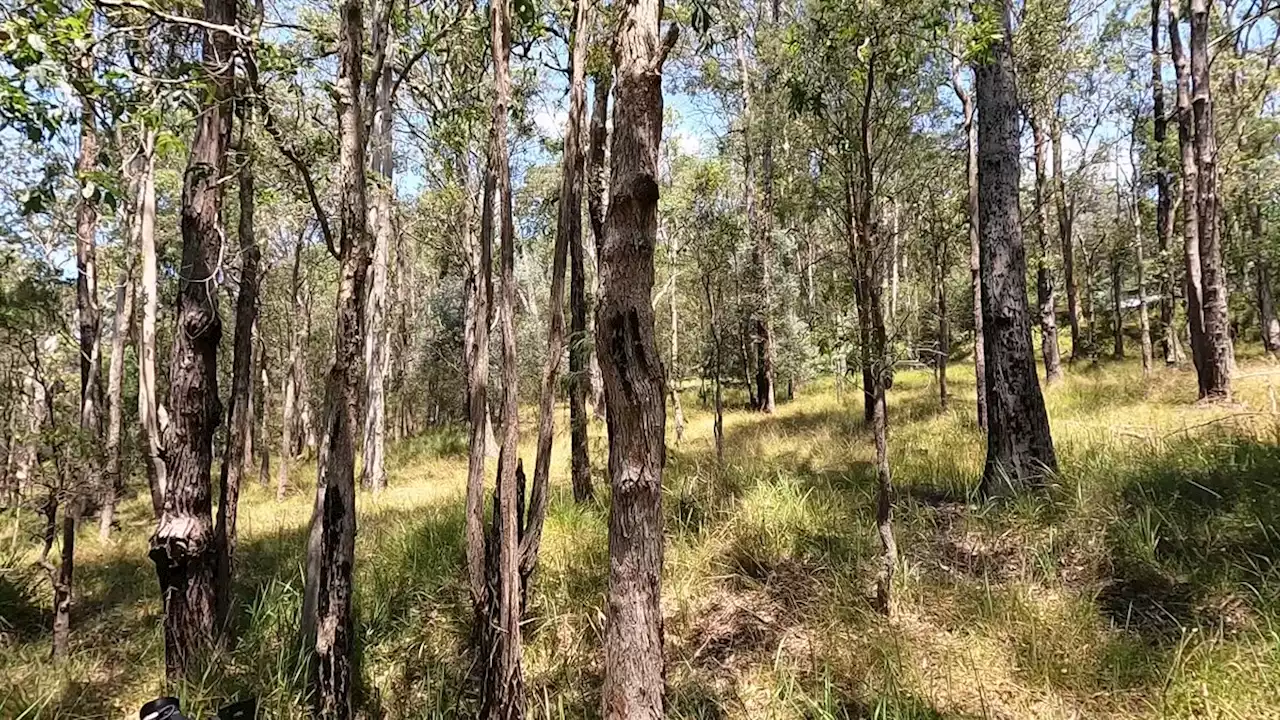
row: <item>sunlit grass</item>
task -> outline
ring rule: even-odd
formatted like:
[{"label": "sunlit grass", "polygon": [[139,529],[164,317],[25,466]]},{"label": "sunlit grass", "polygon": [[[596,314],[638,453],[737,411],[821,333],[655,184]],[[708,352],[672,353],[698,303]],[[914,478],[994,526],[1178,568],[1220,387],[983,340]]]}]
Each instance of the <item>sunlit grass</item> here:
[{"label": "sunlit grass", "polygon": [[[1259,358],[1241,363],[1236,406],[1199,407],[1190,371],[1160,369],[1145,382],[1135,362],[1074,366],[1063,384],[1045,390],[1062,467],[1047,490],[1000,505],[983,504],[974,493],[986,447],[973,417],[972,367],[952,366],[950,408],[940,409],[933,379],[923,371],[901,371],[889,398],[900,564],[893,620],[874,614],[869,603],[878,548],[872,521],[872,452],[856,387],[826,379],[811,383],[770,418],[732,407],[726,416],[726,463],[715,462],[711,415],[691,387],[682,396],[688,425],[679,447],[670,431],[664,507],[668,539],[663,592],[671,718],[1114,718],[1277,717],[1280,692],[1280,527],[1280,425],[1271,413],[1270,366]],[[391,449],[389,491],[359,498],[357,617],[364,707],[390,717],[470,717],[469,603],[463,577],[462,501],[466,466],[464,433],[451,429],[408,441]],[[88,530],[80,537],[72,659],[60,669],[48,663],[48,592],[17,552],[0,583],[0,717],[123,718],[163,689],[159,602],[146,547],[150,508],[140,497],[121,510],[122,530],[105,546]],[[201,715],[236,696],[257,695],[268,717],[297,717],[306,711],[305,654],[296,644],[306,526],[310,517],[315,467],[293,467],[291,493],[278,504],[273,489],[249,486],[241,506],[236,645],[175,691]],[[567,413],[559,407],[550,513],[526,631],[526,679],[532,718],[597,717],[607,556],[603,426],[592,426],[597,503],[576,507],[568,490]],[[534,418],[526,413],[521,453],[532,465]],[[0,547],[9,548],[15,519],[7,517]]]}]

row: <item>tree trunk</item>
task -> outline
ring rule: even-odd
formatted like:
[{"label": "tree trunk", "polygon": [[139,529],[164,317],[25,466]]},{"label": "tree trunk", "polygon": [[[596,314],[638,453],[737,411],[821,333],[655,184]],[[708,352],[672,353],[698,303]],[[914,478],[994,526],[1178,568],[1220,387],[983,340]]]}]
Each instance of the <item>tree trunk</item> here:
[{"label": "tree trunk", "polygon": [[1113,322],[1113,357],[1118,360],[1125,357],[1123,329],[1123,289],[1122,254],[1121,247],[1113,248],[1111,259],[1110,270]]},{"label": "tree trunk", "polygon": [[[612,85],[612,63],[594,76],[593,100],[589,131],[589,146],[586,161],[586,179],[588,210],[593,238],[593,253],[595,261],[595,298],[599,299],[601,287],[601,270],[600,263],[603,251],[605,218],[607,210],[607,186],[606,147],[608,139],[608,117],[609,95]],[[597,418],[604,420],[606,415],[604,387],[599,364],[599,351],[593,340],[589,358],[592,405]],[[595,314],[589,312],[587,319],[589,337],[595,338]]]},{"label": "tree trunk", "polygon": [[139,242],[141,262],[141,299],[142,315],[139,335],[138,370],[138,404],[146,467],[154,515],[159,520],[163,510],[163,499],[167,486],[167,466],[162,454],[163,432],[167,425],[167,414],[159,402],[156,375],[156,324],[158,312],[158,283],[157,252],[155,240],[156,198],[154,170],[156,134],[154,130],[145,130],[139,160],[140,167],[138,211]]},{"label": "tree trunk", "polygon": [[293,266],[290,284],[290,307],[292,311],[285,320],[290,334],[290,346],[287,364],[283,373],[280,461],[277,477],[277,502],[284,501],[288,488],[290,462],[294,455],[296,416],[301,384],[299,378],[305,371],[302,365],[302,355],[306,329],[302,317],[305,311],[301,288],[301,270],[302,256],[305,243],[305,232],[299,232],[294,248]]},{"label": "tree trunk", "polygon": [[[496,493],[495,524],[498,530],[491,539],[497,576],[496,597],[491,598],[489,646],[484,649],[490,659],[485,680],[482,715],[490,720],[515,720],[524,716],[524,691],[521,665],[523,596],[521,579],[520,534],[522,527],[523,483],[518,483],[519,408],[515,322],[516,293],[514,237],[510,167],[507,133],[507,117],[512,94],[509,67],[511,36],[509,3],[504,0],[492,5],[491,45],[494,74],[493,129],[489,171],[495,175],[495,192],[500,250],[500,281],[497,311],[501,343],[502,403],[501,442]],[[558,247],[561,302],[563,294],[564,247]],[[568,245],[557,240],[557,246]]]},{"label": "tree trunk", "polygon": [[613,490],[609,518],[610,563],[605,621],[602,715],[606,720],[645,720],[665,717],[663,637],[660,591],[663,548],[661,488],[665,457],[665,378],[655,339],[651,294],[653,283],[658,201],[657,160],[663,120],[662,65],[677,36],[674,24],[662,43],[658,36],[662,0],[639,0],[621,7],[615,46],[617,83],[614,106],[610,198],[601,263],[602,293],[597,313],[596,340],[605,387],[609,435],[609,472]]},{"label": "tree trunk", "polygon": [[714,388],[714,404],[715,416],[713,428],[717,462],[723,464],[724,456],[724,433],[722,379],[723,370],[722,353],[722,338],[717,310],[719,304],[712,295],[712,282],[710,272],[704,271],[702,280],[707,304],[712,346],[712,361]]},{"label": "tree trunk", "polygon": [[[238,239],[241,263],[234,332],[231,389],[227,410],[228,431],[220,470],[219,499],[215,530],[217,561],[215,578],[218,628],[225,640],[227,636],[236,540],[236,526],[241,482],[244,473],[246,442],[251,433],[254,338],[258,309],[260,252],[256,240],[254,221],[256,198],[253,149],[246,139],[249,134],[242,125],[240,138],[239,201]],[[247,124],[247,113],[242,116],[242,124]]]},{"label": "tree trunk", "polygon": [[1050,122],[1051,142],[1053,146],[1053,175],[1055,190],[1054,194],[1057,213],[1059,234],[1063,261],[1063,272],[1068,304],[1068,315],[1071,332],[1072,349],[1071,360],[1076,361],[1088,348],[1083,347],[1080,326],[1081,311],[1077,279],[1075,275],[1074,233],[1074,203],[1068,202],[1062,153],[1061,120],[1055,115]]},{"label": "tree trunk", "polygon": [[123,390],[126,361],[125,354],[133,316],[134,281],[137,241],[137,213],[129,217],[124,234],[125,242],[123,263],[117,283],[107,393],[106,474],[99,520],[99,538],[105,542],[109,539],[115,516],[116,505],[124,488],[122,468],[121,446],[123,411]]},{"label": "tree trunk", "polygon": [[[458,160],[465,188],[460,223],[462,241],[467,253],[467,268],[464,360],[467,368],[467,392],[469,427],[469,453],[465,527],[468,581],[477,627],[487,623],[488,593],[485,572],[484,490],[485,462],[491,443],[492,432],[487,402],[490,346],[489,309],[492,296],[492,271],[493,195],[496,185],[495,169],[491,158],[485,171],[480,231],[478,243],[472,228],[474,212],[473,172],[470,159],[460,156]],[[491,122],[489,138],[489,153],[492,159],[495,127]]]},{"label": "tree trunk", "polygon": [[340,263],[334,357],[327,382],[324,433],[319,453],[317,490],[313,531],[318,549],[314,570],[316,592],[314,609],[316,686],[313,699],[315,715],[322,718],[343,719],[353,717],[352,694],[356,676],[352,616],[354,548],[356,528],[355,505],[354,449],[362,383],[359,366],[364,327],[362,310],[370,253],[366,222],[365,126],[361,101],[363,28],[362,0],[344,0],[340,8],[339,73],[334,93],[339,117],[339,158],[341,186],[339,256]]},{"label": "tree trunk", "polygon": [[[680,397],[680,385],[681,375],[679,367],[679,357],[677,260],[679,249],[676,235],[666,233],[660,224],[659,234],[667,236],[669,251],[669,269],[671,288],[669,299],[670,329],[670,360],[672,380],[667,384],[672,405],[673,419],[677,447],[682,442],[685,426],[685,420]],[[761,355],[761,363],[766,359]]]},{"label": "tree trunk", "polygon": [[1182,205],[1184,248],[1186,308],[1193,362],[1197,372],[1200,398],[1206,397],[1207,350],[1203,322],[1203,293],[1200,253],[1199,208],[1199,171],[1194,144],[1194,138],[1189,64],[1182,47],[1179,16],[1179,3],[1171,1],[1168,7],[1168,28],[1171,54],[1176,76],[1176,103],[1178,119],[1178,135],[1181,159],[1182,179]]},{"label": "tree trunk", "polygon": [[743,144],[744,198],[748,220],[748,236],[751,241],[751,279],[760,283],[760,296],[753,298],[750,324],[756,358],[755,387],[752,402],[754,408],[767,413],[775,412],[775,395],[773,385],[773,371],[771,330],[768,319],[764,287],[769,281],[765,278],[768,274],[766,251],[768,240],[756,199],[755,161],[753,151],[751,122],[755,117],[752,100],[750,70],[745,47],[745,31],[739,31],[736,43],[743,100],[742,127]]},{"label": "tree trunk", "polygon": [[564,314],[564,285],[567,256],[571,245],[581,246],[583,152],[581,143],[585,100],[587,37],[588,30],[585,0],[575,0],[571,35],[569,107],[565,130],[557,224],[553,255],[549,308],[550,316],[547,350],[540,391],[537,452],[524,533],[520,549],[520,573],[525,589],[536,566],[547,506],[554,425],[554,403],[562,359],[566,349]]},{"label": "tree trunk", "polygon": [[[80,401],[80,427],[91,435],[94,441],[99,440],[102,432],[101,410],[103,401],[101,377],[101,313],[98,303],[98,288],[96,258],[96,237],[98,218],[96,206],[99,190],[91,176],[97,170],[98,146],[94,99],[86,95],[81,97],[80,148],[75,169],[80,188],[76,211],[76,250],[77,266],[76,307],[79,335]],[[89,464],[89,487],[96,488],[100,465],[96,460]],[[81,71],[87,77],[92,74],[92,56],[86,53],[81,62]]]},{"label": "tree trunk", "polygon": [[[223,327],[216,302],[222,243],[220,216],[222,201],[221,179],[225,173],[231,126],[230,94],[233,81],[233,41],[225,32],[206,31],[203,43],[203,61],[212,86],[199,116],[184,179],[181,225],[183,245],[176,324],[170,367],[170,406],[175,411],[167,431],[164,456],[169,472],[161,517],[151,543],[150,555],[155,564],[164,601],[165,621],[166,669],[171,680],[182,677],[213,637],[215,616],[214,580],[215,550],[211,515],[210,482],[213,437],[222,415],[217,388],[217,353]],[[229,0],[204,0],[204,20],[218,25],[235,26],[236,5]]]},{"label": "tree trunk", "polygon": [[[1153,352],[1146,296],[1145,251],[1142,233],[1141,214],[1139,203],[1140,191],[1138,174],[1134,172],[1131,202],[1129,209],[1131,224],[1134,236],[1135,267],[1137,290],[1141,356],[1144,378],[1149,378],[1152,371]],[[1135,156],[1130,165],[1135,168],[1140,167]],[[1135,118],[1135,131],[1138,122]]]},{"label": "tree trunk", "polygon": [[1059,351],[1053,285],[1049,264],[1049,252],[1048,231],[1050,193],[1046,168],[1047,137],[1034,109],[1028,109],[1027,117],[1033,133],[1034,149],[1035,183],[1034,201],[1036,205],[1033,221],[1038,243],[1037,266],[1037,296],[1040,313],[1040,319],[1042,357],[1045,368],[1046,384],[1052,385],[1062,380],[1062,372]]},{"label": "tree trunk", "polygon": [[1006,10],[996,6],[990,10],[1002,18],[1001,35],[992,44],[991,58],[977,66],[977,100],[979,127],[979,195],[982,296],[989,411],[988,447],[982,483],[984,495],[1012,494],[1027,485],[1041,482],[1057,465],[1047,414],[1036,376],[1026,297],[1025,258],[1018,206],[1019,168],[1019,134],[1017,104]]},{"label": "tree trunk", "polygon": [[1274,357],[1280,354],[1280,321],[1277,317],[1273,292],[1272,262],[1264,245],[1263,224],[1261,205],[1253,202],[1250,212],[1250,229],[1254,244],[1260,253],[1255,265],[1257,299],[1259,308],[1260,332],[1265,351]]},{"label": "tree trunk", "polygon": [[938,322],[938,340],[937,361],[940,407],[945,410],[948,405],[949,397],[947,373],[950,350],[950,337],[948,311],[946,292],[946,280],[948,273],[948,257],[945,237],[939,238],[936,290]]},{"label": "tree trunk", "polygon": [[976,383],[976,398],[978,427],[985,432],[988,427],[988,414],[982,305],[982,284],[980,264],[979,198],[978,185],[978,152],[976,112],[971,94],[964,90],[959,78],[958,65],[953,65],[952,78],[953,87],[962,104],[967,150],[966,172],[967,178],[967,214],[970,251],[969,255],[972,296],[972,311],[974,327],[974,359]]},{"label": "tree trunk", "polygon": [[375,86],[371,138],[372,166],[376,176],[371,222],[374,244],[366,304],[366,335],[364,345],[365,375],[362,486],[376,493],[384,490],[387,480],[385,464],[386,414],[385,377],[390,362],[390,341],[386,307],[390,249],[394,239],[393,197],[392,66],[384,60],[391,29],[390,16],[391,0],[380,0],[373,41],[384,58],[381,76],[370,80]]},{"label": "tree trunk", "polygon": [[269,486],[270,478],[270,450],[271,444],[267,440],[269,429],[270,382],[266,349],[259,332],[255,329],[258,351],[256,355],[259,375],[256,392],[259,397],[259,425],[257,445],[261,452],[261,459],[259,469],[259,484],[264,489]]},{"label": "tree trunk", "polygon": [[1192,83],[1192,111],[1195,129],[1194,144],[1198,174],[1198,201],[1200,252],[1203,286],[1203,325],[1205,348],[1204,394],[1207,399],[1229,401],[1231,397],[1230,373],[1234,360],[1228,315],[1228,301],[1222,255],[1217,173],[1217,145],[1210,79],[1208,47],[1210,0],[1191,0],[1190,64]]},{"label": "tree trunk", "polygon": [[1173,217],[1171,191],[1171,173],[1165,148],[1168,120],[1165,115],[1164,88],[1160,37],[1162,0],[1151,0],[1151,50],[1153,110],[1153,136],[1156,184],[1157,188],[1156,225],[1158,260],[1158,277],[1160,296],[1160,328],[1162,349],[1166,366],[1177,365],[1179,344],[1173,318],[1174,288],[1173,284],[1174,270],[1169,248],[1169,240],[1173,233]]},{"label": "tree trunk", "polygon": [[[583,504],[593,498],[589,452],[587,396],[591,388],[589,373],[591,351],[588,330],[588,300],[586,291],[585,256],[581,224],[579,219],[576,231],[569,235],[571,320],[569,347],[569,386],[571,437],[571,477],[575,501]],[[580,213],[582,199],[582,179],[580,174],[569,200]],[[581,0],[575,2],[575,34],[579,25],[586,22],[588,13]],[[582,152],[579,146],[579,168],[582,164]],[[586,37],[580,37],[582,45],[586,46]],[[585,86],[577,91],[585,96]],[[587,168],[588,173],[594,168]]]}]

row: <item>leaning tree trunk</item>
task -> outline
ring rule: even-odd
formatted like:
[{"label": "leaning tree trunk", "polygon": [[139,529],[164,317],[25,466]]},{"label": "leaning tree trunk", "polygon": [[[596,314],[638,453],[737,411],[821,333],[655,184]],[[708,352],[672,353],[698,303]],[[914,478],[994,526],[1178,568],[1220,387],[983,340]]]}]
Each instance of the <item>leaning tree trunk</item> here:
[{"label": "leaning tree trunk", "polygon": [[340,8],[339,74],[334,93],[339,116],[340,228],[338,252],[340,265],[334,341],[335,352],[326,387],[326,415],[319,454],[316,502],[312,533],[316,555],[313,563],[309,558],[308,582],[314,582],[315,667],[314,712],[318,718],[346,719],[353,716],[353,684],[356,680],[352,609],[355,532],[355,435],[359,422],[360,391],[363,384],[359,366],[363,335],[362,306],[370,257],[367,225],[365,158],[365,128],[361,103],[363,27],[362,0],[344,0]]},{"label": "leaning tree trunk", "polygon": [[607,720],[660,718],[665,716],[662,612],[659,600],[663,550],[661,487],[665,460],[665,378],[655,338],[652,293],[658,204],[657,161],[663,121],[662,64],[676,38],[673,24],[663,43],[658,37],[662,0],[640,0],[621,6],[615,46],[617,81],[614,106],[610,198],[601,263],[602,293],[597,313],[596,340],[605,387],[609,436],[609,473],[613,490],[609,518],[610,564],[605,619],[602,715]]},{"label": "leaning tree trunk", "polygon": [[962,103],[967,150],[966,170],[967,180],[967,220],[970,249],[969,257],[972,295],[972,311],[974,327],[974,359],[976,382],[976,398],[978,427],[985,432],[988,427],[988,414],[982,305],[982,283],[980,265],[979,201],[978,186],[978,145],[976,113],[971,94],[965,91],[959,79],[958,66],[953,66],[952,82],[954,90]]},{"label": "leaning tree trunk", "polygon": [[[213,637],[215,617],[214,579],[215,551],[211,513],[210,482],[213,437],[222,415],[217,388],[217,353],[223,327],[216,303],[222,239],[220,220],[222,197],[221,179],[225,173],[232,118],[230,105],[234,60],[233,40],[226,32],[207,30],[203,41],[203,61],[212,86],[199,117],[184,178],[181,224],[183,244],[176,323],[170,365],[170,407],[173,413],[165,438],[164,456],[169,475],[159,524],[151,540],[150,555],[155,564],[164,602],[166,667],[170,678],[181,678]],[[204,20],[227,27],[235,26],[236,4],[230,0],[204,0]]]},{"label": "leaning tree trunk", "polygon": [[571,245],[581,246],[582,188],[581,176],[584,160],[581,144],[582,124],[585,108],[585,72],[587,44],[587,12],[583,1],[575,2],[571,45],[569,110],[565,130],[560,198],[554,247],[549,305],[550,318],[547,351],[540,392],[537,449],[533,481],[530,491],[524,534],[520,544],[520,574],[525,591],[536,565],[547,507],[554,422],[554,403],[561,361],[566,349],[564,319],[564,284],[567,256]]},{"label": "leaning tree trunk", "polygon": [[1171,0],[1168,7],[1168,31],[1177,87],[1176,100],[1181,167],[1186,309],[1193,363],[1196,369],[1200,396],[1206,397],[1207,354],[1203,315],[1203,289],[1200,252],[1199,207],[1199,169],[1195,152],[1189,63],[1181,42],[1179,14],[1179,3]]},{"label": "leaning tree trunk", "polygon": [[989,425],[987,454],[982,482],[983,493],[990,495],[1010,494],[1044,479],[1046,473],[1056,470],[1056,459],[1045,404],[1036,378],[1026,297],[1025,258],[1018,206],[1019,168],[1019,135],[1017,101],[1010,48],[1007,11],[999,6],[990,9],[1003,19],[1001,35],[992,43],[990,57],[976,67],[979,138],[979,215],[984,333],[986,340]]},{"label": "leaning tree trunk", "polygon": [[1191,0],[1190,43],[1190,64],[1192,84],[1192,111],[1195,129],[1194,144],[1198,173],[1198,197],[1200,252],[1203,286],[1203,325],[1205,349],[1204,396],[1211,400],[1231,400],[1230,372],[1234,361],[1228,314],[1228,301],[1222,255],[1217,172],[1217,148],[1214,113],[1210,81],[1208,45],[1210,0]]},{"label": "leaning tree trunk", "polygon": [[[254,344],[254,329],[257,325],[260,257],[254,226],[256,197],[253,150],[243,124],[240,131],[239,206],[238,240],[241,263],[234,332],[231,390],[226,414],[228,429],[220,471],[218,507],[215,530],[217,556],[215,573],[218,628],[225,638],[228,628],[240,487],[244,473],[246,444],[251,432]],[[242,123],[247,124],[248,113],[244,113]]]},{"label": "leaning tree trunk", "polygon": [[1042,359],[1045,367],[1046,384],[1055,384],[1063,379],[1060,359],[1052,278],[1049,265],[1048,216],[1049,191],[1046,167],[1046,150],[1047,138],[1035,109],[1028,109],[1027,116],[1033,132],[1034,146],[1035,184],[1034,201],[1036,205],[1033,221],[1038,243],[1037,266],[1037,299],[1039,305]]}]

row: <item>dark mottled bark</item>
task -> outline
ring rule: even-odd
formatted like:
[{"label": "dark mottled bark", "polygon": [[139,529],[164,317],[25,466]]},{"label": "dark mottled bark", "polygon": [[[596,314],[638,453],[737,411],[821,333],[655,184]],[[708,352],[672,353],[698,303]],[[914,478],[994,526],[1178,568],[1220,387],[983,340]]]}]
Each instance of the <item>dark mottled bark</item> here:
[{"label": "dark mottled bark", "polygon": [[365,126],[361,101],[362,74],[363,18],[361,0],[344,0],[340,8],[339,71],[335,92],[339,123],[340,224],[338,254],[340,267],[336,309],[335,352],[327,381],[324,428],[319,452],[316,502],[312,526],[314,561],[309,561],[309,582],[314,575],[315,597],[313,625],[315,634],[313,711],[318,717],[344,720],[353,716],[353,693],[356,677],[352,610],[355,531],[355,434],[359,425],[360,390],[364,382],[359,369],[364,327],[362,311],[370,254],[367,226],[367,203],[365,161]]},{"label": "dark mottled bark", "polygon": [[985,336],[989,423],[987,456],[982,481],[983,493],[990,495],[1008,494],[1042,480],[1047,472],[1056,470],[1056,459],[1048,419],[1034,367],[1025,277],[1026,263],[1019,213],[1018,194],[1020,168],[1018,113],[1006,11],[999,5],[991,11],[1004,19],[1001,36],[992,44],[990,56],[976,67],[979,137],[979,197],[983,319]]},{"label": "dark mottled bark", "polygon": [[[205,31],[202,59],[211,84],[196,126],[182,192],[181,231],[183,244],[169,390],[170,423],[165,433],[165,453],[168,476],[161,517],[150,544],[164,602],[166,666],[169,677],[180,678],[213,637],[215,616],[214,581],[215,551],[212,522],[210,477],[213,437],[222,415],[217,388],[217,351],[223,329],[216,301],[222,240],[220,216],[232,117],[229,99],[233,77],[233,41],[225,32]],[[204,20],[219,25],[234,26],[237,6],[229,0],[204,0]]]}]

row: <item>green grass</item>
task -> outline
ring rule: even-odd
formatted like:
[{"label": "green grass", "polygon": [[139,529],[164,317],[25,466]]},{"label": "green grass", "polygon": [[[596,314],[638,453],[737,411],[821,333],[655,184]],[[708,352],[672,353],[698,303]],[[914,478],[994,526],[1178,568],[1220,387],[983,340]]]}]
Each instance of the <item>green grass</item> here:
[{"label": "green grass", "polygon": [[[683,444],[669,448],[664,504],[668,539],[664,588],[669,714],[673,718],[1280,718],[1280,447],[1280,419],[1271,416],[1266,362],[1242,362],[1237,407],[1198,407],[1191,372],[1162,369],[1145,383],[1135,362],[1079,366],[1046,394],[1062,467],[1046,490],[1002,504],[983,504],[974,492],[986,447],[972,417],[971,367],[952,367],[950,409],[940,409],[931,377],[921,372],[901,372],[890,395],[891,453],[898,493],[895,519],[901,557],[894,618],[888,622],[871,609],[877,548],[872,519],[872,447],[861,420],[860,393],[827,380],[811,384],[770,418],[735,409],[726,416],[726,463],[715,463],[709,414],[691,390],[683,397],[688,423]],[[462,495],[465,478],[465,439],[450,430],[403,443],[390,453],[390,491],[359,499],[357,631],[361,661],[361,703],[371,714],[395,718],[471,718],[475,708],[468,681],[470,608],[462,576]],[[157,585],[144,549],[150,529],[149,505],[141,497],[124,506],[117,540],[102,546],[90,528],[80,538],[72,659],[61,668],[48,662],[49,588],[28,570],[25,537],[7,537],[21,519],[5,517],[0,545],[7,570],[0,577],[0,717],[119,718],[164,689]],[[175,691],[200,715],[237,696],[258,695],[268,717],[298,717],[307,707],[303,655],[296,646],[302,555],[314,467],[302,466],[294,474],[295,490],[279,505],[272,490],[249,487],[242,506],[236,643]],[[558,411],[552,502],[527,632],[526,673],[531,718],[596,717],[607,558],[605,503],[574,506],[567,485],[567,416]],[[603,491],[603,426],[595,426],[592,450],[598,491]],[[533,417],[527,416],[522,452],[532,462]]]}]

